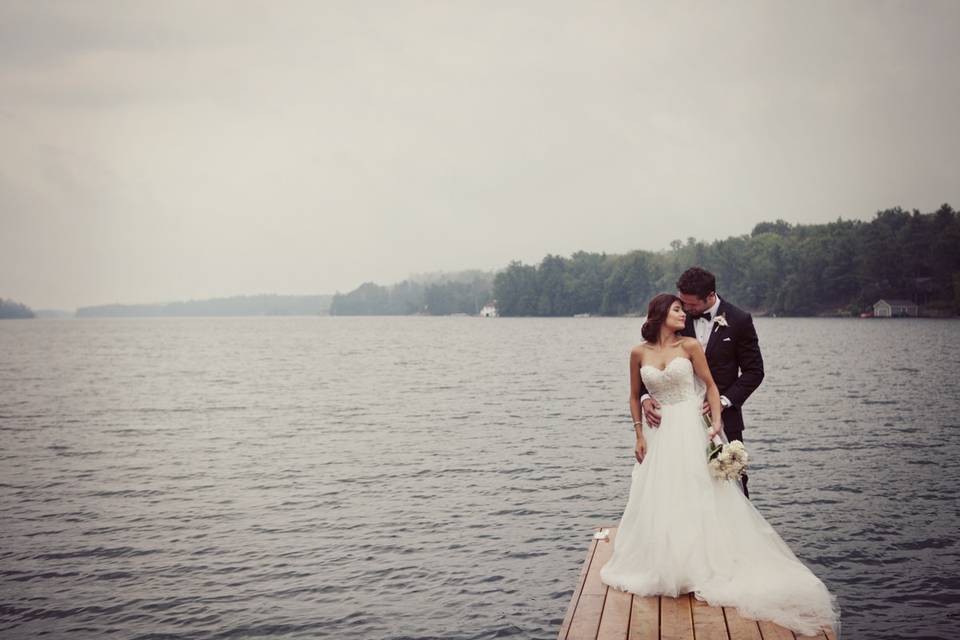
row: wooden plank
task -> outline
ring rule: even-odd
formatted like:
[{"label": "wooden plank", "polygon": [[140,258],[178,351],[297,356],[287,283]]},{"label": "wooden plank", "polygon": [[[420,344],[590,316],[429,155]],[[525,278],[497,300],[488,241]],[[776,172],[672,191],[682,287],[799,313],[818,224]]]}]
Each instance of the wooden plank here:
[{"label": "wooden plank", "polygon": [[694,640],[694,633],[692,615],[689,594],[684,594],[676,598],[661,596],[661,640]]},{"label": "wooden plank", "polygon": [[577,584],[568,607],[558,635],[558,640],[566,640],[571,622],[582,592],[583,585],[590,565],[595,553],[598,541],[594,539],[591,542],[577,582]]},{"label": "wooden plank", "polygon": [[762,620],[758,622],[763,638],[763,640],[795,640],[794,634],[788,629],[769,621]]},{"label": "wooden plank", "polygon": [[625,638],[629,621],[630,594],[611,588],[600,580],[600,569],[612,558],[617,531],[617,527],[612,527],[606,540],[599,541],[594,561],[595,569],[595,581],[590,579],[594,577],[589,571],[585,587],[587,593],[602,592],[605,598],[600,617],[596,638],[605,640],[609,638]]},{"label": "wooden plank", "polygon": [[726,621],[730,640],[763,640],[758,624],[755,620],[741,616],[736,608],[732,607],[724,607],[722,608]]},{"label": "wooden plank", "polygon": [[608,586],[608,589],[597,636],[597,640],[625,640],[627,637],[631,612],[632,594]]},{"label": "wooden plank", "polygon": [[604,595],[597,595],[583,594],[580,598],[567,635],[567,640],[596,640],[605,597]]},{"label": "wooden plank", "polygon": [[831,629],[826,628],[814,636],[801,636],[770,621],[756,621],[743,616],[733,607],[712,607],[690,594],[684,594],[676,598],[657,596],[642,597],[608,587],[600,578],[600,570],[612,556],[618,527],[606,525],[593,530],[610,529],[608,539],[592,539],[557,640],[728,640],[794,640],[806,638],[819,638],[823,640],[837,640]]},{"label": "wooden plank", "polygon": [[613,547],[613,541],[616,535],[616,529],[610,529],[609,537],[605,540],[598,540],[593,560],[590,565],[584,582],[583,595],[605,595],[607,587],[602,581],[600,577],[600,568],[612,557]]},{"label": "wooden plank", "polygon": [[660,598],[656,596],[641,597],[634,595],[632,601],[632,609],[629,623],[628,640],[660,640]]},{"label": "wooden plank", "polygon": [[718,607],[712,607],[707,603],[698,599],[691,592],[690,596],[694,629],[696,640],[728,640],[727,628],[722,609]]},{"label": "wooden plank", "polygon": [[614,546],[614,542],[618,534],[618,527],[602,527],[609,529],[609,535],[608,540],[610,544],[610,556],[612,556]]},{"label": "wooden plank", "polygon": [[[600,580],[600,568],[612,556],[612,542],[616,532],[614,527],[607,539],[594,540],[594,551],[586,571],[578,600],[575,606],[566,635],[566,640],[595,640],[597,635],[604,606],[604,602],[608,587]],[[599,527],[594,530],[600,530],[605,527]]]}]

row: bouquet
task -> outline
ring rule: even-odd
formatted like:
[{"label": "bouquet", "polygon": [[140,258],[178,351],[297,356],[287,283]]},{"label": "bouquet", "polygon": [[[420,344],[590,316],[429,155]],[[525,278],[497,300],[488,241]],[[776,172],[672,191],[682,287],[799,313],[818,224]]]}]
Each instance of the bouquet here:
[{"label": "bouquet", "polygon": [[[731,480],[738,479],[746,468],[749,457],[741,441],[735,440],[724,444],[719,435],[715,435],[707,446],[707,463],[712,477],[721,480]],[[703,416],[708,431],[713,427],[708,416]]]}]

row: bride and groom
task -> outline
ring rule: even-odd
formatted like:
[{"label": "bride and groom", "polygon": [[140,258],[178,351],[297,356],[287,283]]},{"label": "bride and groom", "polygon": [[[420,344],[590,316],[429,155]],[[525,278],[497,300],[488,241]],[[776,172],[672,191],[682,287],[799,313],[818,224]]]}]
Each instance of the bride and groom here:
[{"label": "bride and groom", "polygon": [[[644,342],[632,350],[630,358],[631,408],[637,440],[629,497],[614,542],[613,555],[601,569],[601,580],[611,587],[643,596],[692,594],[712,606],[736,607],[745,617],[774,622],[801,634],[817,634],[823,626],[838,631],[839,611],[836,600],[823,583],[799,560],[748,499],[746,474],[739,480],[713,479],[706,463],[707,441],[716,434],[725,442],[743,439],[742,405],[763,380],[763,361],[751,315],[716,296],[715,276],[697,266],[683,272],[677,284],[679,295],[661,294],[651,300],[642,332]],[[709,415],[710,428],[706,428],[702,415]]]}]

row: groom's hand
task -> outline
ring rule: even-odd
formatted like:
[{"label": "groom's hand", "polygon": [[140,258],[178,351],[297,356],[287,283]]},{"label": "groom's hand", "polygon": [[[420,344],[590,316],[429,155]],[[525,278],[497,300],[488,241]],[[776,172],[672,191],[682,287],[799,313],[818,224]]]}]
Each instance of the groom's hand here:
[{"label": "groom's hand", "polygon": [[710,406],[709,402],[705,400],[703,403],[702,410],[702,415],[706,415],[710,413]]},{"label": "groom's hand", "polygon": [[659,426],[661,419],[660,409],[661,404],[653,398],[651,397],[643,400],[642,407],[644,417],[650,427],[655,428]]}]

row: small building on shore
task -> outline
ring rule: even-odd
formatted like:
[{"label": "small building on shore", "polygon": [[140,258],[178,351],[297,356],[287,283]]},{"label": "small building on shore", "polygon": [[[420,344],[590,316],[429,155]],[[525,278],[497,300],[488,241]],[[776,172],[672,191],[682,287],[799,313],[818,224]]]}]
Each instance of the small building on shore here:
[{"label": "small building on shore", "polygon": [[483,306],[479,313],[480,317],[498,317],[498,313],[496,304],[496,300],[492,300],[494,301],[489,302]]},{"label": "small building on shore", "polygon": [[918,317],[918,305],[909,300],[896,299],[886,300],[882,299],[873,304],[873,317]]}]

